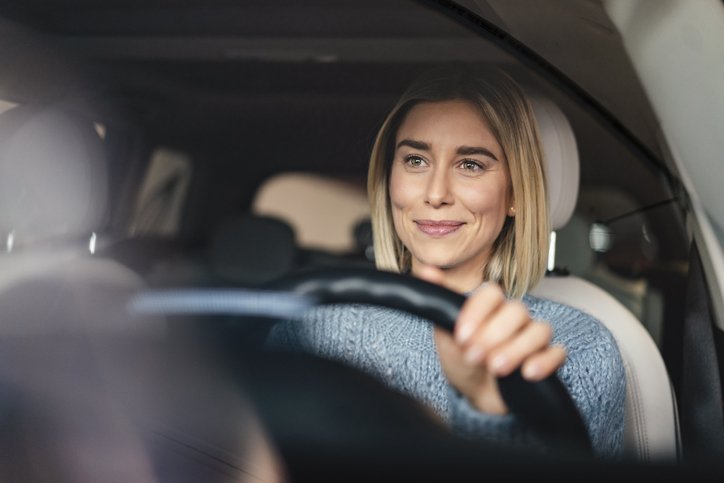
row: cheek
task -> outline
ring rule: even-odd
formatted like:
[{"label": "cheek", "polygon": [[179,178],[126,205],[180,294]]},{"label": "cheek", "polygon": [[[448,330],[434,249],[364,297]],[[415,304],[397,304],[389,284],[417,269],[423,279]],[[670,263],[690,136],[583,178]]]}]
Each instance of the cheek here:
[{"label": "cheek", "polygon": [[410,205],[413,196],[410,183],[406,181],[405,173],[401,173],[399,168],[396,165],[391,170],[389,181],[389,194],[390,200],[394,213],[400,210],[403,210]]},{"label": "cheek", "polygon": [[406,197],[396,188],[395,184],[391,182],[390,184],[389,195],[392,218],[396,230],[399,234],[401,227],[403,214],[408,204],[406,201]]},{"label": "cheek", "polygon": [[392,219],[395,231],[402,242],[406,244],[408,240],[405,221],[405,214],[412,207],[414,199],[414,195],[411,191],[410,183],[405,180],[404,173],[397,172],[393,166],[389,180],[389,197],[391,209]]},{"label": "cheek", "polygon": [[460,192],[460,198],[463,202],[468,210],[479,215],[492,216],[499,217],[497,216],[505,217],[507,210],[507,190],[496,186],[483,187],[477,186]]}]

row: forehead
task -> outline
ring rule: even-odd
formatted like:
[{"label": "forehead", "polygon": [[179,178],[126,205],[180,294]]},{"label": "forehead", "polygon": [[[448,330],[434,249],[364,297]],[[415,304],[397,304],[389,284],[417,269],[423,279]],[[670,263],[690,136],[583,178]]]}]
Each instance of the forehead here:
[{"label": "forehead", "polygon": [[434,143],[436,139],[443,140],[458,141],[462,144],[488,143],[494,142],[497,146],[497,142],[479,108],[470,102],[462,100],[449,100],[451,101],[427,102],[421,102],[412,107],[402,121],[397,132],[397,141],[410,137],[416,140]]}]

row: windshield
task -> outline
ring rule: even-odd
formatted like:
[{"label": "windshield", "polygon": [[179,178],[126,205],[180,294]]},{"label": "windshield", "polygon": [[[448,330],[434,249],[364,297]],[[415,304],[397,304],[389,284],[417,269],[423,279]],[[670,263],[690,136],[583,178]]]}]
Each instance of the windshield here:
[{"label": "windshield", "polygon": [[[154,481],[156,458],[137,449],[160,439],[175,442],[173,452],[223,459],[224,473],[263,475],[267,469],[289,465],[271,437],[296,422],[283,409],[294,399],[273,391],[260,403],[234,390],[247,375],[255,388],[275,380],[290,385],[315,417],[335,415],[335,383],[308,384],[325,392],[319,406],[307,397],[307,367],[323,381],[355,380],[359,387],[337,384],[360,400],[359,410],[380,414],[389,403],[393,422],[408,409],[394,397],[363,399],[369,381],[296,354],[278,361],[237,359],[267,345],[272,322],[297,316],[319,299],[257,298],[256,291],[293,274],[327,269],[376,270],[384,256],[368,190],[370,162],[386,119],[408,87],[427,72],[464,65],[482,72],[504,72],[531,103],[531,114],[541,145],[546,200],[554,219],[550,245],[535,248],[549,255],[545,280],[581,280],[615,302],[646,337],[678,394],[683,370],[681,329],[689,264],[690,236],[675,163],[659,133],[660,114],[605,4],[573,1],[565,8],[546,2],[467,1],[477,18],[444,2],[384,1],[219,1],[64,2],[32,2],[0,7],[1,48],[7,65],[0,75],[0,180],[0,297],[15,321],[10,326],[6,368],[22,358],[28,370],[1,374],[14,384],[27,375],[30,389],[57,401],[65,416],[56,422],[68,430],[98,403],[100,408],[81,434],[82,448],[93,447],[92,426],[121,436],[113,441],[135,463],[134,475]],[[436,435],[448,407],[436,399],[444,382],[438,360],[432,357],[439,379],[426,379],[422,390],[403,378],[384,383],[424,403],[399,425],[421,425]],[[222,408],[207,411],[210,427],[224,437],[250,421],[249,439],[231,441],[229,448],[244,448],[243,457],[229,459],[193,441],[195,414],[218,403]],[[343,354],[374,354],[360,366],[384,380],[386,372],[415,365],[407,359],[383,366],[384,349],[397,332],[383,333],[369,346],[342,330],[338,346]],[[424,167],[441,131],[426,116],[396,147],[406,161]],[[175,299],[134,314],[129,333],[112,332],[128,314],[128,299],[137,294],[170,291]],[[504,142],[497,131],[476,144],[461,141],[467,169],[479,169]],[[473,221],[414,214],[414,227],[440,238]],[[70,450],[52,437],[42,451],[86,465],[107,449]],[[167,405],[179,409],[156,421],[138,443],[133,424]],[[49,439],[46,425],[21,401],[16,408],[33,423],[17,431]],[[534,316],[552,318],[556,312],[535,294],[533,285],[523,300]],[[721,246],[724,229],[712,199],[702,190],[702,202]],[[499,213],[499,226],[510,226],[527,208],[513,202]],[[431,328],[407,330],[430,343],[412,354],[435,354]],[[257,406],[280,409],[286,418],[267,425]],[[87,323],[104,334],[76,340],[70,333]],[[395,271],[414,273],[419,259],[400,256]],[[354,325],[375,319],[349,299]],[[276,333],[276,342],[305,340],[291,329]],[[57,380],[45,390],[46,376],[38,367],[55,367]],[[384,201],[404,215],[408,198]],[[132,415],[116,408],[115,396],[131,405]],[[49,320],[72,320],[66,333]],[[593,339],[617,345],[604,330]],[[353,427],[365,434],[367,412]],[[296,432],[295,449],[310,451]],[[174,459],[165,453],[157,460],[172,467]],[[396,129],[416,107],[411,102]],[[377,295],[399,294],[387,285]],[[238,414],[240,426],[224,426]],[[339,314],[319,313],[334,323]],[[112,380],[110,394],[99,390]],[[576,294],[564,286],[553,292]],[[77,141],[55,143],[65,135]],[[496,130],[478,119],[486,132]],[[15,452],[31,451],[30,442]]]}]

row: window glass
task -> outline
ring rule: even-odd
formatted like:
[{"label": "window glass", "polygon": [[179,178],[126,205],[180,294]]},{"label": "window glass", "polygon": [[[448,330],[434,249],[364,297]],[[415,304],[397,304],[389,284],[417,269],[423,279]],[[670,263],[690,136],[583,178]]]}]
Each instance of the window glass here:
[{"label": "window glass", "polygon": [[187,195],[192,169],[191,159],[184,153],[164,148],[160,148],[153,153],[143,182],[137,196],[134,213],[129,230],[131,236],[144,236],[153,235],[170,237],[177,234],[183,206]]}]

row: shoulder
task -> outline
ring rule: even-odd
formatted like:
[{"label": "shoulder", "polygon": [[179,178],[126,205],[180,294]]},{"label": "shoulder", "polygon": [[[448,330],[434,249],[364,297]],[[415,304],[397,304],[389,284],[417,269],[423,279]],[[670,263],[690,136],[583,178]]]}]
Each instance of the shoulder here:
[{"label": "shoulder", "polygon": [[525,295],[523,299],[533,318],[547,321],[552,325],[554,333],[554,341],[563,342],[568,348],[570,340],[574,338],[577,344],[592,345],[603,345],[617,350],[613,336],[603,323],[591,315],[583,311],[565,304],[529,295]]},{"label": "shoulder", "polygon": [[529,309],[532,315],[539,318],[558,318],[562,317],[566,319],[587,319],[594,323],[600,323],[593,317],[585,312],[571,306],[558,302],[531,295],[525,295],[522,300]]},{"label": "shoulder", "polygon": [[553,343],[563,345],[569,354],[564,369],[569,370],[579,369],[586,372],[593,371],[598,382],[602,382],[599,378],[609,379],[613,381],[623,377],[624,371],[624,364],[617,344],[614,337],[607,327],[596,318],[583,311],[567,305],[549,300],[531,296],[525,296],[523,300],[529,308],[533,318],[544,320],[550,323],[553,329]]},{"label": "shoulder", "polygon": [[558,302],[526,295],[523,300],[534,318],[543,319],[551,323],[554,333],[553,342],[565,346],[568,355],[566,362],[558,372],[561,381],[565,384],[584,418],[598,453],[606,455],[615,455],[622,450],[624,411],[626,392],[626,380],[624,363],[613,335],[604,324],[594,317],[580,310]]},{"label": "shoulder", "polygon": [[531,296],[525,296],[523,300],[530,310],[532,317],[549,322],[553,329],[553,343],[560,344],[566,348],[568,356],[563,372],[582,370],[588,374],[600,384],[607,380],[615,385],[624,379],[624,364],[616,341],[609,329],[599,320],[583,311],[567,305],[549,300]]}]

